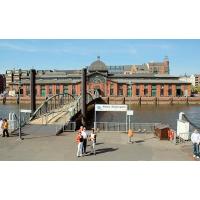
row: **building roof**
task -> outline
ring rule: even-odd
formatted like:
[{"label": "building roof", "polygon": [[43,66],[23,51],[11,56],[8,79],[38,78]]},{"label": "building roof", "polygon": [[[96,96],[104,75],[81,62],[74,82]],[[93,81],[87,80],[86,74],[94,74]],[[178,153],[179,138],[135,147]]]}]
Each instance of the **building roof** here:
[{"label": "building roof", "polygon": [[178,76],[174,76],[167,74],[161,74],[145,73],[135,73],[133,74],[110,74],[109,77],[113,78],[117,77],[122,78],[128,77],[126,78],[138,78],[136,77],[145,78],[149,78],[147,77],[152,78],[173,78],[171,79],[175,78],[179,78]]},{"label": "building roof", "polygon": [[148,62],[149,66],[162,66],[163,64],[163,62],[149,62],[149,64]]},{"label": "building roof", "polygon": [[[82,80],[74,80],[70,79],[60,80],[45,80],[39,79],[37,80],[36,78],[36,84],[62,84],[77,83],[81,81]],[[30,81],[28,80],[22,80],[22,84],[30,84]],[[17,81],[16,83],[13,83],[17,85],[18,85]]]},{"label": "building roof", "polygon": [[100,61],[100,59],[97,60],[92,63],[91,64],[88,69],[90,72],[99,71],[108,71],[108,69],[104,62]]},{"label": "building roof", "polygon": [[[164,83],[171,84],[191,84],[188,82],[178,80],[166,79],[134,79],[129,81],[132,82],[130,83],[137,83],[135,84],[139,83],[137,84],[141,83],[145,84],[152,83],[159,84],[157,83],[166,84]],[[126,80],[112,79],[112,81],[115,81],[119,83],[125,83],[130,84],[128,83],[130,82]]]}]

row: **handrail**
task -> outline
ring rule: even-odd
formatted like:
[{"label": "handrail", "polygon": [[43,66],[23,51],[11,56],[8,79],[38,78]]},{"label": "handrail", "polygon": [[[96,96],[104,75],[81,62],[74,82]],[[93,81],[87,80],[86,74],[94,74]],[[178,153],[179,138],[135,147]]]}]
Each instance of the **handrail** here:
[{"label": "handrail", "polygon": [[75,100],[75,97],[72,95],[68,93],[64,93],[60,94],[57,94],[50,97],[45,100],[36,110],[32,115],[30,119],[31,121],[35,116],[38,111],[39,113],[39,111],[42,107],[47,105],[49,101],[52,101],[50,100],[54,99],[59,96],[65,96],[69,95],[71,97]]},{"label": "handrail", "polygon": [[[38,112],[42,112],[44,113],[40,113],[39,116],[41,116],[43,114],[49,112],[47,111],[48,109],[48,102],[52,102],[50,101],[55,100],[55,104],[57,105],[56,102],[56,97],[66,97],[67,95],[73,98],[74,101],[73,101],[77,107],[77,113],[79,109],[80,111],[81,106],[81,102],[80,100],[82,97],[82,95],[78,96],[79,97],[74,97],[74,96],[68,93],[64,93],[62,94],[57,94],[45,100],[36,110],[32,115],[30,119],[31,120],[33,120],[36,116]],[[86,95],[86,103],[88,103],[94,99],[92,94],[89,92],[87,92]],[[96,92],[95,94],[95,98],[98,98],[99,96]],[[42,111],[42,110],[45,106],[46,111]],[[54,104],[54,110],[57,106],[55,106]],[[58,102],[60,107],[60,104],[58,101],[57,104]],[[69,104],[69,100],[68,98],[68,102]],[[53,110],[52,108],[50,109]],[[52,104],[50,105],[52,106]],[[64,103],[63,105],[65,105]]]},{"label": "handrail", "polygon": [[195,128],[199,130],[200,130],[200,127],[195,124],[192,122],[191,121],[184,113],[183,116],[185,119],[187,121]]}]

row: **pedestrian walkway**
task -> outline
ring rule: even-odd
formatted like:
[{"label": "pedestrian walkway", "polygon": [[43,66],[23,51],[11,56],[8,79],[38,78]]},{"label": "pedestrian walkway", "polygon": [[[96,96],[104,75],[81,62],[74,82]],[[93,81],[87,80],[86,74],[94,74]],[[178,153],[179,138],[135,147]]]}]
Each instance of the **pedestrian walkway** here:
[{"label": "pedestrian walkway", "polygon": [[[128,144],[128,139],[126,133],[98,133],[97,138],[96,151],[96,155],[87,155],[83,157],[78,158],[76,157],[77,145],[75,141],[75,135],[74,131],[69,133],[64,133],[60,136],[56,136],[52,134],[46,135],[39,135],[32,137],[30,137],[34,135],[27,135],[23,141],[16,141],[17,137],[13,136],[9,138],[0,138],[0,160],[31,160],[35,161],[40,160],[50,160],[54,161],[58,160],[75,161],[77,160],[82,161],[187,161],[192,160],[192,150],[191,146],[175,145],[168,141],[161,141],[152,134],[145,135],[145,134],[135,136],[133,144]],[[90,146],[87,146],[87,151],[90,150]]]}]

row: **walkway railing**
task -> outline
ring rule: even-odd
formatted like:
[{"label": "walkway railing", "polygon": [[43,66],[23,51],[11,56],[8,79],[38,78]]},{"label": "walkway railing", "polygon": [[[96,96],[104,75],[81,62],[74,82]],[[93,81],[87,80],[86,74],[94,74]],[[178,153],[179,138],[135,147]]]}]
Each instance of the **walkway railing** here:
[{"label": "walkway railing", "polygon": [[[94,127],[95,127],[100,131],[103,132],[114,132],[112,131],[121,132],[127,132],[128,128],[129,129],[129,125],[127,123],[113,122],[98,122],[94,122]],[[131,123],[130,126],[130,128],[136,132],[137,133],[154,133],[155,129],[155,126],[159,124],[160,123]],[[95,124],[96,123],[96,127]]]},{"label": "walkway railing", "polygon": [[43,115],[52,111],[53,110],[60,108],[64,105],[68,104],[75,100],[75,97],[73,95],[66,93],[62,93],[64,94],[57,94],[51,97],[50,97],[43,102],[36,110],[31,117],[30,120],[37,118],[38,118]]}]

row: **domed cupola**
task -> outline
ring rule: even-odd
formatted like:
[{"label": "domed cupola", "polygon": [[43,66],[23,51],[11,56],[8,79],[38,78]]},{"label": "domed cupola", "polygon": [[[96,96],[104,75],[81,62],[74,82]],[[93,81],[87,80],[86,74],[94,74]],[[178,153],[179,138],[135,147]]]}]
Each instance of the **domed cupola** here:
[{"label": "domed cupola", "polygon": [[97,60],[92,63],[91,64],[88,69],[89,72],[97,72],[95,71],[102,72],[108,72],[108,70],[104,62],[101,61],[99,56],[98,55]]}]

